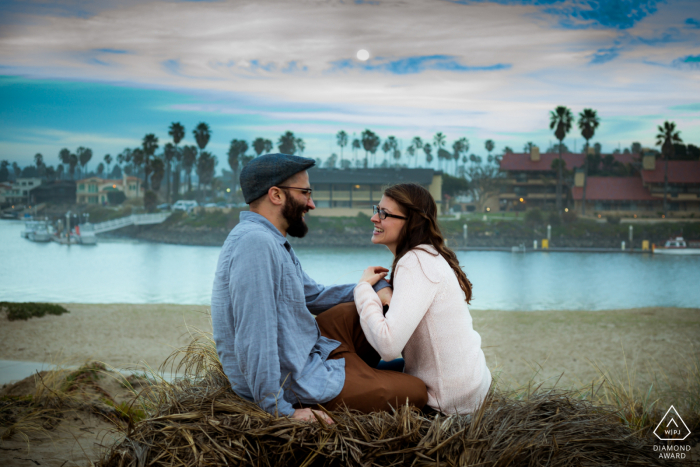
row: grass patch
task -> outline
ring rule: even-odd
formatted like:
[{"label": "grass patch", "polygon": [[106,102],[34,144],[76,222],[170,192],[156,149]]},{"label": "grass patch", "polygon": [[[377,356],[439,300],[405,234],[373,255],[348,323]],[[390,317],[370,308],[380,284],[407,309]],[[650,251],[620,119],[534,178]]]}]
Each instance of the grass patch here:
[{"label": "grass patch", "polygon": [[0,310],[6,311],[8,320],[10,321],[21,320],[27,320],[36,317],[42,317],[47,314],[56,315],[60,315],[65,313],[69,313],[69,310],[59,305],[46,303],[26,302],[0,302]]}]

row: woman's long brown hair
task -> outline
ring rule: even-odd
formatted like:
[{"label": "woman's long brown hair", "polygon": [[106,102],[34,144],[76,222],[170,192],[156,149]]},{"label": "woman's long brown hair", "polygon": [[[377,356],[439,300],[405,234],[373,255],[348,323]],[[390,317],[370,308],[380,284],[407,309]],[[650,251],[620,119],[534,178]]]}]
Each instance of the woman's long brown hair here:
[{"label": "woman's long brown hair", "polygon": [[431,244],[441,256],[445,259],[453,270],[466,297],[466,302],[469,303],[472,297],[472,285],[461,268],[454,252],[447,247],[437,222],[437,206],[430,193],[427,189],[417,184],[408,183],[391,186],[385,190],[384,195],[395,201],[403,210],[407,219],[400,234],[395,257],[392,265],[391,278],[395,276],[397,263],[406,253],[422,244]]}]

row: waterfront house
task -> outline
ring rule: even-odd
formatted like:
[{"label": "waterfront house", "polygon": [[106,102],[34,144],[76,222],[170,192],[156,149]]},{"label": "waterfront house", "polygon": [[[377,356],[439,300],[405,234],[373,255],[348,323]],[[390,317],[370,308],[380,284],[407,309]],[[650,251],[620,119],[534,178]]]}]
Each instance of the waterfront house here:
[{"label": "waterfront house", "polygon": [[45,181],[40,185],[30,190],[30,203],[35,204],[47,202],[57,203],[72,204],[76,203],[76,182],[71,180],[55,180],[51,181]]},{"label": "waterfront house", "polygon": [[[586,186],[586,214],[597,213],[603,215],[619,215],[621,210],[628,216],[630,211],[653,211],[660,208],[658,201],[643,184],[641,177],[589,177]],[[581,213],[583,204],[583,188],[584,176],[583,172],[577,172],[575,178],[575,185],[572,189],[572,196],[575,204],[574,208],[577,213]]]},{"label": "waterfront house", "polygon": [[[667,198],[669,211],[683,212],[688,211],[700,211],[700,161],[670,160],[668,164],[668,191]],[[642,162],[641,179],[643,184],[649,191],[652,197],[658,201],[657,205],[663,208],[665,160],[657,159],[655,154],[648,154],[643,157]]]},{"label": "waterfront house", "polygon": [[102,204],[109,203],[110,192],[122,192],[126,199],[141,197],[143,194],[142,182],[140,178],[131,176],[124,174],[121,180],[103,179],[99,177],[91,177],[77,181],[77,204]]},{"label": "waterfront house", "polygon": [[14,181],[4,183],[4,185],[10,184],[9,188],[0,189],[0,203],[14,205],[25,205],[30,204],[29,194],[32,189],[39,186],[42,182],[41,178],[31,177],[33,178],[18,178]]},{"label": "waterfront house", "polygon": [[[499,202],[500,209],[508,211],[536,208],[555,210],[556,200],[557,170],[552,168],[554,161],[558,160],[559,153],[540,153],[538,147],[534,146],[529,153],[514,153],[504,154],[500,163],[500,169],[506,173],[506,177],[500,191]],[[572,191],[574,179],[570,174],[579,173],[585,162],[585,154],[562,153],[565,172],[562,182],[562,198],[564,202],[564,206],[572,204]],[[611,155],[613,163],[627,166],[635,164],[639,159],[639,154],[617,154],[601,155],[601,159]]]},{"label": "waterfront house", "polygon": [[356,216],[360,211],[371,216],[372,206],[378,204],[381,199],[384,188],[397,183],[417,183],[428,189],[440,208],[442,200],[442,172],[431,169],[388,168],[335,169],[313,168],[308,171],[313,191],[313,198],[316,208],[312,214],[326,216]]}]

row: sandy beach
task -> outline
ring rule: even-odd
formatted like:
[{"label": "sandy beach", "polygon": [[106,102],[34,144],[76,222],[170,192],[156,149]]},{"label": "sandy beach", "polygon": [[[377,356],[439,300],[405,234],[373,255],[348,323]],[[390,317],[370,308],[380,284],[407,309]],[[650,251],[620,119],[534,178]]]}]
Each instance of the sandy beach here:
[{"label": "sandy beach", "polygon": [[[531,379],[553,383],[561,376],[558,387],[580,387],[600,378],[598,367],[609,370],[611,375],[627,378],[628,370],[642,386],[650,382],[650,372],[662,372],[672,379],[675,368],[697,352],[700,341],[700,309],[660,308],[599,311],[548,311],[526,312],[487,310],[471,310],[475,329],[480,333],[489,368],[505,382],[515,385],[524,384]],[[118,368],[135,368],[144,363],[156,369],[174,349],[190,342],[189,327],[211,332],[208,307],[187,305],[63,304],[71,313],[58,316],[47,316],[26,321],[10,321],[0,316],[0,359],[71,364],[79,364],[87,360],[97,360]]]},{"label": "sandy beach", "polygon": [[[544,387],[579,388],[601,381],[601,370],[616,383],[621,382],[636,393],[645,392],[651,383],[683,387],[681,370],[697,363],[697,351],[700,338],[700,309],[664,308],[599,311],[557,311],[523,312],[486,310],[472,310],[474,325],[482,337],[482,344],[490,369],[503,389],[521,387],[529,382],[542,383]],[[63,304],[71,313],[58,316],[50,315],[25,321],[8,321],[5,316],[0,317],[0,360],[40,362],[79,366],[88,360],[96,360],[117,368],[137,369],[147,365],[156,369],[176,348],[187,344],[191,338],[188,328],[211,332],[209,310],[207,306],[113,304],[107,305]],[[50,437],[34,437],[29,444],[17,437],[1,442],[0,463],[22,467],[47,466],[86,465],[96,461],[119,436],[105,419],[82,411],[66,415],[59,429],[51,431]],[[99,381],[100,387],[116,401],[127,400],[129,394],[113,377]],[[0,388],[0,394],[31,395],[35,379],[31,377],[19,384]]]}]

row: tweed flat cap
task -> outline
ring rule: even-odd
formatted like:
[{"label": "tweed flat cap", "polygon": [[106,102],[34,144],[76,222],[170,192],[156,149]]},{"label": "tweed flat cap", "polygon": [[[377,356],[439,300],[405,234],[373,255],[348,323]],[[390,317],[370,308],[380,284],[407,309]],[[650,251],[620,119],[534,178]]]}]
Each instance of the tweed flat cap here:
[{"label": "tweed flat cap", "polygon": [[241,172],[240,179],[240,184],[245,202],[249,204],[267,193],[270,188],[279,184],[290,177],[315,165],[316,160],[297,156],[278,153],[274,154],[268,154],[255,158],[245,166]]}]

